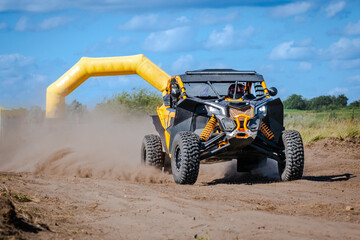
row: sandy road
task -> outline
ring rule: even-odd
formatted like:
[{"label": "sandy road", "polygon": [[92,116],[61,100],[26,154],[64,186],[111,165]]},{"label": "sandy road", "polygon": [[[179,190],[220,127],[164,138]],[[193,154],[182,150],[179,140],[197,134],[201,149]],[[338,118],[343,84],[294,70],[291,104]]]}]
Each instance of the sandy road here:
[{"label": "sandy road", "polygon": [[[4,237],[10,231],[15,238],[58,239],[232,239],[360,239],[360,138],[351,138],[346,140],[328,139],[306,145],[306,166],[303,179],[291,182],[279,182],[269,177],[276,173],[276,169],[270,162],[265,175],[258,174],[250,175],[238,174],[228,170],[232,163],[212,165],[202,165],[200,175],[196,184],[192,186],[181,186],[173,183],[171,175],[152,172],[146,174],[155,174],[154,178],[149,177],[143,178],[140,171],[136,178],[120,178],[82,177],[70,175],[51,175],[44,173],[0,173],[2,199],[10,199],[14,205],[18,218],[38,229],[38,233],[27,231],[3,217],[2,225],[5,229],[0,236]],[[1,212],[6,213],[7,206],[3,204]],[[26,196],[30,201],[22,201],[20,196]],[[224,174],[218,174],[222,168]]]}]

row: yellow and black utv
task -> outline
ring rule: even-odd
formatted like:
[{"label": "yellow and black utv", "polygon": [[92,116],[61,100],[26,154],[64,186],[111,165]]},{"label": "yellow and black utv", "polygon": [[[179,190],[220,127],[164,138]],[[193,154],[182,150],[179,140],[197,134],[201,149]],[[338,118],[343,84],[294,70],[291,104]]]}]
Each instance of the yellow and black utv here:
[{"label": "yellow and black utv", "polygon": [[285,130],[283,124],[283,106],[280,98],[271,98],[277,94],[276,88],[267,88],[262,75],[258,74],[254,71],[238,71],[230,69],[208,69],[196,71],[188,71],[183,75],[172,77],[169,82],[163,97],[163,105],[157,109],[158,115],[152,116],[155,127],[159,135],[148,135],[144,137],[141,150],[141,161],[145,164],[161,168],[169,161],[175,182],[181,184],[194,184],[198,176],[200,163],[209,163],[237,159],[237,171],[248,171],[264,163],[268,157],[277,161],[280,177],[283,181],[299,179],[303,176],[304,156],[302,139],[299,133],[293,130]]},{"label": "yellow and black utv", "polygon": [[172,77],[165,72],[143,55],[139,54],[131,56],[96,58],[83,58],[47,88],[46,107],[46,115],[47,119],[60,118],[64,115],[65,103],[65,97],[77,88],[90,77],[137,74],[147,81],[163,94],[163,105],[157,109],[158,115],[152,118],[159,135],[148,135],[144,138],[141,151],[141,162],[161,169],[170,159],[172,172],[176,183],[185,184],[194,184],[198,176],[200,162],[207,163],[237,159],[237,171],[248,171],[262,163],[267,158],[271,158],[277,161],[281,179],[285,181],[298,179],[302,177],[304,162],[304,155],[302,139],[298,131],[284,130],[283,121],[283,105],[279,98],[271,98],[277,94],[276,88],[267,88],[262,75],[252,71],[239,71],[228,69],[213,69],[197,71],[189,71],[182,75]]}]

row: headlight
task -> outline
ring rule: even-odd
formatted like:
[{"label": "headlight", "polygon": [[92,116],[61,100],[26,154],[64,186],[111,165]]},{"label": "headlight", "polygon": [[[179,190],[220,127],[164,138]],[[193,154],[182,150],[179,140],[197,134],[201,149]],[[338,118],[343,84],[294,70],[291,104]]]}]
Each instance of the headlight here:
[{"label": "headlight", "polygon": [[249,129],[254,132],[258,130],[260,125],[260,119],[257,117],[250,119],[247,124],[248,129]]},{"label": "headlight", "polygon": [[207,106],[208,112],[212,114],[218,115],[221,114],[221,110],[218,108],[213,107],[211,106]]},{"label": "headlight", "polygon": [[266,105],[262,105],[264,106],[259,107],[257,111],[258,114],[261,114],[266,115],[267,111],[267,109]]},{"label": "headlight", "polygon": [[231,131],[235,129],[236,125],[235,121],[229,118],[225,117],[226,118],[221,119],[221,122],[224,128],[224,131]]}]

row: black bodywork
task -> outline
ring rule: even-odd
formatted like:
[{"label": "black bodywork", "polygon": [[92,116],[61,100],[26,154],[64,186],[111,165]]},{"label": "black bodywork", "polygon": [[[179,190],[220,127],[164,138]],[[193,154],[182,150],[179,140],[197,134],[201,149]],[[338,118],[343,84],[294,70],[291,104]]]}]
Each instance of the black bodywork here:
[{"label": "black bodywork", "polygon": [[[241,101],[226,101],[220,98],[204,99],[194,96],[187,96],[187,98],[178,100],[170,109],[176,111],[175,116],[167,130],[170,135],[170,144],[169,149],[172,149],[172,143],[177,133],[181,131],[189,131],[200,133],[205,127],[211,116],[215,116],[219,124],[219,131],[213,133],[207,141],[201,142],[201,147],[200,160],[204,163],[223,161],[238,159],[238,171],[241,167],[241,162],[248,164],[251,158],[252,163],[256,163],[260,160],[269,157],[279,161],[283,158],[283,147],[281,136],[284,129],[283,124],[283,104],[279,98],[267,98],[263,91],[255,97]],[[205,70],[188,72],[180,77],[183,83],[209,82],[210,84],[214,82],[222,82],[226,83],[236,81],[257,83],[264,81],[263,76],[252,71],[243,72],[232,70],[216,69],[218,70]],[[252,137],[242,138],[232,137],[229,131],[225,131],[222,122],[222,118],[229,118],[229,108],[241,110],[250,107],[253,109],[253,116],[248,122],[248,127]],[[163,143],[165,142],[164,130],[160,123],[158,116],[153,116],[153,121],[156,129],[159,133]],[[221,114],[215,115],[208,110],[209,106],[214,107],[218,106],[222,110]],[[271,140],[265,135],[261,129],[263,123],[272,134]],[[266,113],[258,113],[259,106],[266,106]],[[164,149],[169,153],[165,144]]]}]

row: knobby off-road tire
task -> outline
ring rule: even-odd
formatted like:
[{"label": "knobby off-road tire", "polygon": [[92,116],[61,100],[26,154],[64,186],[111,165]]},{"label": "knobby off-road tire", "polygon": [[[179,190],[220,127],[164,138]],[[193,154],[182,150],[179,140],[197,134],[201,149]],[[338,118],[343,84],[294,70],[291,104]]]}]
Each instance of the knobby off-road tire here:
[{"label": "knobby off-road tire", "polygon": [[288,181],[300,179],[302,178],[304,166],[304,149],[303,145],[302,138],[299,132],[295,130],[284,130],[282,136],[282,140],[284,145],[285,151],[285,158],[283,163],[278,163],[279,174],[282,181]]},{"label": "knobby off-road tire", "polygon": [[164,154],[162,150],[162,145],[160,137],[157,135],[152,135],[146,135],[143,140],[141,150],[141,163],[148,166],[152,166],[157,168],[160,169],[164,166]]},{"label": "knobby off-road tire", "polygon": [[195,133],[191,132],[179,132],[175,137],[173,141],[171,155],[171,165],[173,177],[175,182],[179,184],[194,184],[196,181],[198,176],[200,163],[199,154],[200,150],[199,139]]}]

